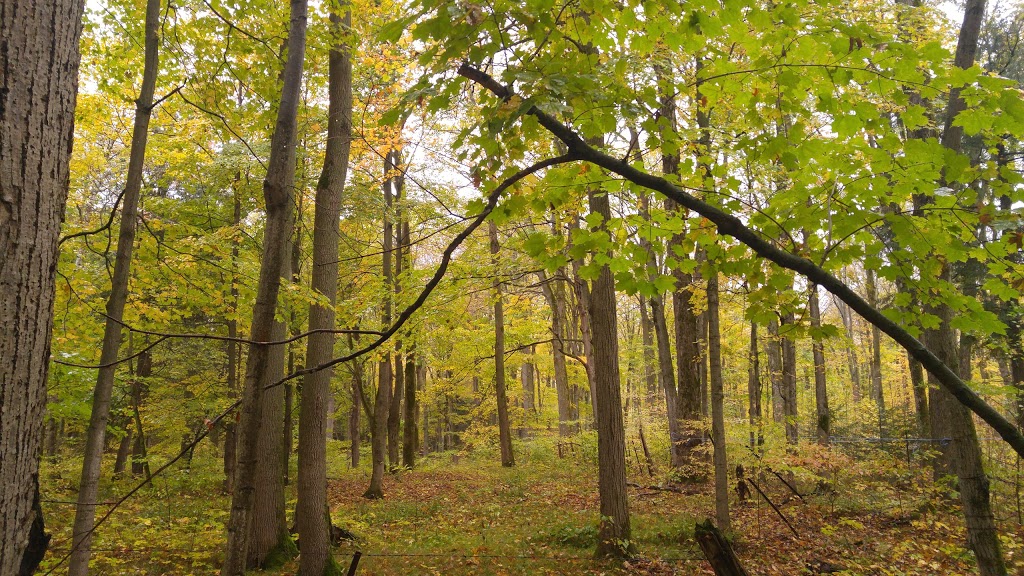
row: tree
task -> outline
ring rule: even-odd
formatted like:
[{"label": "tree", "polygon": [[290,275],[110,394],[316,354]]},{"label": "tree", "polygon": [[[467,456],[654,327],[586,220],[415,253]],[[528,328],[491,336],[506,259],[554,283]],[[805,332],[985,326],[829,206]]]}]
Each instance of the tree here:
[{"label": "tree", "polygon": [[82,1],[26,2],[2,0],[0,8],[0,100],[0,354],[5,360],[0,368],[0,402],[4,412],[0,429],[0,574],[33,574],[47,547],[37,479],[46,395],[58,238],[68,192],[69,164],[79,68]]},{"label": "tree", "polygon": [[110,292],[106,305],[106,317],[100,362],[92,403],[92,410],[86,439],[73,534],[73,553],[69,563],[69,575],[84,576],[88,570],[105,435],[107,428],[117,360],[122,338],[124,308],[128,295],[128,288],[148,136],[159,65],[159,51],[160,0],[147,0],[145,15],[145,59],[142,82],[136,105],[130,157],[123,196],[123,207]]},{"label": "tree", "polygon": [[[331,31],[336,40],[329,54],[329,93],[327,146],[322,171],[317,187],[313,240],[313,259],[311,288],[326,299],[326,304],[310,304],[309,329],[317,332],[308,336],[306,361],[307,367],[315,367],[330,360],[334,353],[335,304],[338,288],[339,219],[342,195],[347,176],[352,134],[352,68],[347,38],[351,22],[351,8],[333,6],[330,15]],[[330,522],[327,496],[326,423],[330,417],[327,411],[332,369],[328,368],[307,375],[303,382],[299,421],[298,494],[296,521],[302,548],[300,571],[305,574],[317,576],[328,573],[332,561],[330,555]]]},{"label": "tree", "polygon": [[497,408],[497,415],[499,431],[499,441],[502,467],[512,467],[515,463],[512,446],[511,429],[509,420],[505,366],[505,336],[504,317],[501,280],[498,270],[500,245],[498,239],[497,225],[491,220],[488,227],[490,251],[494,268],[494,301],[493,305],[495,342],[494,347],[495,390]]},{"label": "tree", "polygon": [[272,341],[274,320],[281,276],[290,255],[287,251],[293,228],[292,199],[295,160],[296,122],[305,50],[307,4],[304,0],[291,0],[290,5],[290,22],[281,95],[271,146],[271,153],[264,182],[264,198],[266,205],[266,221],[257,297],[253,312],[251,336],[254,343],[250,346],[241,406],[241,421],[238,428],[238,464],[236,470],[236,482],[227,529],[228,535],[225,559],[221,572],[225,576],[241,576],[247,568],[255,487],[255,472],[259,464],[257,448],[262,416],[262,400],[264,388],[274,383],[267,378],[270,346],[265,343]]}]

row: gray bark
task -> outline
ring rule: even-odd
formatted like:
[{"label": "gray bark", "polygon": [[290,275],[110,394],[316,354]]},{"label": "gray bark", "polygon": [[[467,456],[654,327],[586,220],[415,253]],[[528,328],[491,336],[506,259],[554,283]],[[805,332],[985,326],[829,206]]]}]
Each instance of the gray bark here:
[{"label": "gray bark", "polygon": [[0,574],[31,575],[47,550],[48,536],[44,535],[37,480],[45,408],[59,233],[67,196],[79,62],[79,40],[84,0],[52,0],[46,1],[0,0],[0,117],[0,359],[0,404],[4,416],[0,420]]},{"label": "gray bark", "polygon": [[717,271],[712,271],[707,283],[708,341],[710,407],[712,419],[712,439],[714,447],[713,460],[715,475],[715,492],[716,520],[719,528],[726,531],[730,530],[729,501],[729,486],[727,452],[724,416],[724,388],[722,370],[721,340],[719,314],[719,285]]},{"label": "gray bark", "polygon": [[[316,188],[311,279],[310,288],[327,299],[327,306],[311,303],[309,313],[309,330],[333,330],[335,326],[335,304],[338,288],[339,221],[342,196],[347,176],[352,133],[352,70],[348,47],[341,39],[351,24],[351,10],[343,7],[344,17],[333,8],[330,15],[331,36],[339,39],[329,53],[329,94],[327,143],[322,171]],[[331,419],[328,409],[331,396],[330,386],[333,370],[329,368],[306,375],[303,380],[299,419],[298,464],[296,523],[302,548],[299,569],[303,575],[317,576],[326,575],[333,562],[330,555],[330,522],[327,498],[326,445],[328,437],[327,424]],[[307,341],[306,365],[310,367],[326,363],[334,356],[335,335],[329,331],[310,334]]]},{"label": "gray bark", "polygon": [[[822,444],[828,444],[831,427],[831,416],[828,399],[827,388],[826,371],[823,341],[816,336],[812,342],[812,351],[814,370],[814,379],[816,407],[816,430],[818,442]],[[821,321],[818,288],[816,284],[811,284],[809,288],[808,307],[811,329],[821,328]]]},{"label": "gray bark", "polygon": [[[626,482],[624,429],[620,385],[615,287],[610,268],[605,264],[594,282],[590,297],[589,313],[592,353],[587,355],[594,375],[596,419],[598,438],[599,490],[601,520],[599,528],[596,555],[620,557],[630,552],[621,544],[630,540],[631,531]],[[608,195],[591,190],[589,194],[590,210],[604,217],[601,230],[612,215]]]},{"label": "gray bark", "polygon": [[[251,327],[251,337],[254,342],[267,342],[271,340],[281,275],[286,268],[288,242],[292,235],[293,222],[292,218],[297,114],[302,77],[305,47],[307,6],[305,0],[291,0],[287,56],[283,77],[282,94],[272,139],[267,173],[263,188],[267,212],[259,280]],[[255,471],[261,465],[257,445],[260,433],[263,390],[268,372],[269,346],[262,344],[251,344],[248,356],[241,408],[241,420],[238,428],[236,482],[227,528],[228,532],[225,559],[221,572],[223,576],[242,576],[246,570],[249,550],[249,527],[252,521],[255,492]]]}]

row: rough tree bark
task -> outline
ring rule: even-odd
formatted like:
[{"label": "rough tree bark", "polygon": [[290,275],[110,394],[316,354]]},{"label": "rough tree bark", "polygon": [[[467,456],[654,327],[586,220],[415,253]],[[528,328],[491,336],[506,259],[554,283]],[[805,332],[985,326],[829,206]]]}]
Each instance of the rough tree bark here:
[{"label": "rough tree bark", "polygon": [[[259,280],[251,327],[251,340],[259,343],[271,341],[280,279],[289,255],[286,251],[292,234],[292,192],[294,179],[296,119],[302,78],[305,47],[307,10],[306,0],[291,0],[286,64],[283,76],[282,95],[278,110],[263,189],[267,212]],[[257,449],[262,413],[262,398],[268,366],[270,347],[265,344],[252,344],[248,355],[241,407],[241,420],[238,428],[236,482],[227,529],[226,553],[222,571],[222,576],[242,576],[246,570],[255,490],[255,471],[260,464]]]},{"label": "rough tree bark", "polygon": [[4,411],[0,423],[0,574],[26,576],[32,574],[46,551],[49,536],[44,533],[37,478],[43,428],[59,230],[66,204],[80,53],[83,0],[35,1],[0,0],[0,113],[0,359],[0,404]]},{"label": "rough tree bark", "polygon": [[494,273],[494,302],[493,306],[495,338],[494,351],[495,375],[495,391],[496,395],[501,465],[505,467],[514,467],[514,458],[510,424],[509,420],[504,357],[504,319],[501,280],[499,274],[499,244],[496,224],[492,221],[488,221],[490,248]]},{"label": "rough tree bark", "polygon": [[[335,304],[338,288],[339,219],[342,196],[347,176],[352,134],[352,67],[345,35],[351,24],[351,13],[348,7],[332,7],[330,18],[331,37],[337,39],[329,52],[327,143],[322,171],[316,188],[311,279],[310,288],[327,299],[327,305],[311,303],[309,313],[309,331],[324,330],[309,335],[307,342],[306,363],[307,367],[318,366],[334,357]],[[302,575],[317,576],[340,572],[330,556],[330,522],[327,498],[326,445],[327,440],[328,404],[331,394],[330,386],[333,370],[329,368],[306,375],[303,380],[299,422],[296,522],[302,549],[299,568]]]},{"label": "rough tree bark", "polygon": [[748,356],[748,415],[751,428],[750,435],[750,446],[752,450],[763,443],[762,422],[761,391],[760,371],[758,345],[757,325],[753,320],[750,325],[750,330]]},{"label": "rough tree bark", "polygon": [[[628,544],[631,531],[626,482],[624,429],[623,422],[618,351],[617,314],[614,279],[609,268],[606,264],[601,269],[590,293],[590,307],[589,314],[592,349],[587,361],[593,366],[596,410],[595,417],[598,435],[599,493],[601,518],[596,553],[598,557],[620,557],[630,552]],[[603,217],[599,229],[604,230],[611,215],[609,197],[603,192],[589,190],[590,211]]]},{"label": "rough tree bark", "polygon": [[149,127],[159,66],[159,38],[160,0],[147,0],[145,15],[145,50],[142,82],[136,106],[128,169],[123,196],[123,204],[110,292],[106,305],[106,318],[97,378],[93,396],[91,415],[86,437],[73,532],[73,549],[69,562],[69,576],[83,576],[88,573],[93,525],[95,515],[105,435],[110,409],[117,360],[122,338],[122,318],[127,297],[142,181]]}]

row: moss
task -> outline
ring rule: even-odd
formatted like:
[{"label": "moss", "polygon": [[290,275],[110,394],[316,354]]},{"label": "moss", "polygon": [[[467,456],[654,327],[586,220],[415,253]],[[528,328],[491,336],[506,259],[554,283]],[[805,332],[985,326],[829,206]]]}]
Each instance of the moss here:
[{"label": "moss", "polygon": [[344,576],[346,573],[345,569],[341,566],[333,556],[329,556],[324,569],[324,576]]},{"label": "moss", "polygon": [[297,556],[299,552],[297,547],[294,541],[286,531],[282,533],[277,545],[268,552],[262,566],[263,569],[273,569],[278,568]]}]

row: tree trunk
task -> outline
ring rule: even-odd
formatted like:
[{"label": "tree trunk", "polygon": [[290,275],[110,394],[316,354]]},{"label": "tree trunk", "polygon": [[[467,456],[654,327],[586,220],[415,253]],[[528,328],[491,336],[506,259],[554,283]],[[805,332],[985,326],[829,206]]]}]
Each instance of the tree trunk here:
[{"label": "tree trunk", "polygon": [[[819,335],[813,335],[812,348],[814,371],[814,383],[816,407],[816,429],[818,442],[823,445],[828,445],[831,426],[831,415],[829,406],[827,390],[826,371],[823,343]],[[809,287],[809,303],[808,307],[811,329],[820,329],[821,323],[818,289],[817,285],[812,283]]]},{"label": "tree trunk", "polygon": [[715,474],[715,492],[716,520],[719,527],[727,532],[730,528],[729,503],[729,485],[724,412],[724,389],[722,371],[721,338],[719,316],[719,287],[717,270],[712,270],[707,282],[708,344],[710,405],[712,420],[712,437],[714,448],[713,459]]},{"label": "tree trunk", "polygon": [[[295,172],[295,144],[296,122],[305,48],[307,7],[305,0],[291,0],[287,58],[283,78],[282,94],[272,139],[264,192],[267,212],[259,281],[251,328],[251,337],[254,342],[269,342],[272,337],[276,304],[282,272],[287,268],[288,242],[292,235],[292,194]],[[225,558],[222,570],[222,576],[242,576],[246,569],[249,550],[249,527],[252,522],[255,488],[254,484],[256,468],[268,464],[260,461],[257,445],[261,426],[263,390],[268,372],[270,347],[264,344],[251,344],[248,357],[241,409],[241,421],[238,428],[236,484],[227,529],[228,534]]]},{"label": "tree trunk", "polygon": [[684,435],[681,424],[679,402],[673,365],[666,316],[663,303],[664,297],[658,294],[649,300],[651,309],[657,347],[658,375],[664,389],[670,444],[670,464],[674,467],[680,467],[688,462],[694,444],[690,442],[692,435]]},{"label": "tree trunk", "polygon": [[658,386],[657,364],[653,332],[654,332],[653,322],[648,311],[648,300],[641,295],[640,300],[641,334],[643,350],[643,360],[645,388],[645,393],[649,405],[653,405]]},{"label": "tree trunk", "polygon": [[[232,238],[230,292],[232,304],[232,315],[227,321],[227,334],[229,339],[226,344],[227,366],[227,380],[226,384],[228,397],[235,398],[238,393],[238,369],[240,362],[240,344],[235,340],[238,336],[238,323],[235,317],[238,311],[239,297],[237,271],[239,256],[239,237],[241,218],[241,201],[238,189],[233,189],[233,224],[235,230]],[[223,467],[225,478],[223,487],[225,492],[229,494],[233,492],[237,452],[237,421],[230,416],[224,420],[225,437],[224,442]]]},{"label": "tree trunk", "polygon": [[134,420],[136,430],[134,444],[132,452],[132,476],[138,476],[144,474],[147,480],[151,478],[151,474],[147,451],[147,437],[144,430],[141,415],[142,398],[146,389],[145,379],[152,375],[152,357],[150,351],[145,351],[138,357],[136,375],[131,389]]},{"label": "tree trunk", "polygon": [[[883,390],[881,368],[881,356],[880,331],[877,326],[872,325],[870,334],[871,348],[871,357],[869,367],[869,372],[871,384],[871,394],[876,403],[877,409],[879,432],[880,437],[885,437],[886,410]],[[869,305],[877,308],[878,304],[877,290],[875,272],[871,269],[866,269],[866,284],[867,298]]]},{"label": "tree trunk", "polygon": [[[371,424],[371,450],[372,468],[370,484],[363,496],[369,499],[383,498],[382,482],[386,464],[388,423],[393,385],[391,353],[387,351],[378,366],[378,384],[373,407],[373,416]],[[385,206],[383,224],[382,274],[383,282],[382,325],[385,329],[392,324],[392,303],[391,292],[393,284],[392,263],[393,235],[393,225],[391,219],[393,200],[392,195],[397,165],[397,154],[393,151],[387,151],[384,162],[384,178],[383,191]]]},{"label": "tree trunk", "polygon": [[[288,531],[284,490],[287,483],[288,459],[286,436],[289,432],[290,408],[289,385],[266,387],[284,377],[288,344],[277,344],[269,347],[268,358],[265,373],[260,379],[265,389],[262,394],[261,422],[258,427],[257,452],[258,465],[254,472],[254,500],[249,528],[250,532],[247,565],[251,567],[275,567],[282,555],[293,555],[294,551]],[[275,320],[271,332],[271,341],[284,341],[288,336],[287,322]],[[286,285],[292,282],[292,260],[287,259],[282,266],[280,284]],[[285,254],[292,255],[292,236],[286,239]]]},{"label": "tree trunk", "polygon": [[0,0],[0,117],[0,359],[0,404],[4,413],[0,421],[0,574],[26,576],[33,574],[49,546],[39,500],[38,473],[45,410],[59,236],[67,195],[80,55],[79,46],[84,0],[54,0],[48,1]]},{"label": "tree trunk", "polygon": [[[958,402],[944,386],[933,389],[932,406],[937,405],[952,441],[947,448],[951,462],[959,480],[960,495],[967,528],[968,543],[977,560],[979,572],[982,576],[1002,576],[1007,573],[990,504],[989,482],[983,468],[981,451],[972,415],[964,405]],[[932,310],[940,319],[940,327],[925,332],[926,345],[947,366],[965,380],[969,378],[969,366],[959,366],[954,332],[950,324],[953,312],[946,304]],[[973,65],[977,49],[979,32],[985,11],[985,0],[968,0],[954,58],[954,66],[965,69]],[[953,125],[953,120],[965,107],[958,88],[950,91],[946,115],[946,121],[941,140],[943,146],[957,154],[961,151],[963,129]],[[947,263],[941,267],[940,280],[950,281],[950,271]]]},{"label": "tree trunk", "polygon": [[[403,343],[400,337],[395,342],[392,395],[390,399],[387,423],[387,449],[389,466],[394,470],[399,464],[399,451],[401,428],[402,405],[404,398],[404,374],[402,352]],[[404,177],[401,172],[402,168],[402,156],[400,150],[394,150],[393,168],[396,173],[393,179],[395,192],[394,196],[395,216],[394,233],[395,237],[394,272],[392,276],[392,283],[396,302],[401,290],[402,275],[405,262],[402,230],[404,217],[402,206],[404,183]]]},{"label": "tree trunk", "polygon": [[[309,313],[309,330],[334,330],[338,280],[339,220],[342,196],[347,176],[352,130],[352,72],[348,46],[343,43],[351,23],[351,13],[349,7],[332,7],[330,17],[331,37],[337,39],[329,54],[329,92],[327,146],[322,170],[316,189],[310,289],[327,298],[327,306],[311,303]],[[327,497],[326,446],[328,435],[330,388],[333,369],[327,368],[307,375],[303,379],[299,420],[298,463],[296,522],[302,548],[299,570],[302,575],[319,576],[338,571],[330,554],[330,521]],[[334,357],[335,333],[317,332],[307,338],[306,367],[313,367],[326,363]]]},{"label": "tree trunk", "polygon": [[[794,340],[791,335],[782,337],[781,347],[782,351],[782,395],[786,437],[788,443],[795,445],[798,441],[798,423],[797,400],[796,369],[796,348]],[[794,321],[793,313],[787,313],[781,320],[781,326],[792,325]]]},{"label": "tree trunk", "polygon": [[495,366],[495,385],[499,434],[499,441],[502,466],[508,467],[514,466],[514,459],[506,393],[506,380],[504,358],[504,322],[502,292],[502,285],[499,273],[499,251],[500,247],[497,234],[497,227],[493,221],[489,221],[490,252],[492,256],[492,264],[494,268],[494,302],[493,306],[495,331],[494,358]]},{"label": "tree trunk", "polygon": [[[625,446],[620,383],[615,286],[611,271],[606,264],[601,269],[591,291],[589,317],[591,323],[592,353],[586,357],[593,368],[595,391],[596,420],[598,436],[599,490],[601,522],[599,528],[596,555],[618,557],[628,554],[631,531],[627,495],[625,461]],[[611,216],[610,201],[605,193],[592,190],[588,193],[591,212],[602,216],[601,230],[605,230]]]},{"label": "tree trunk", "polygon": [[752,449],[763,444],[760,371],[758,346],[757,325],[753,320],[750,325],[750,333],[748,357],[748,415],[751,428],[750,435],[750,445]]},{"label": "tree trunk", "polygon": [[846,304],[835,298],[835,303],[838,311],[843,322],[844,329],[848,342],[846,345],[847,363],[851,383],[852,397],[853,402],[856,403],[860,401],[861,389],[859,360],[857,355],[855,335],[852,312]]},{"label": "tree trunk", "polygon": [[769,378],[771,382],[772,414],[774,423],[784,423],[785,417],[782,369],[782,351],[780,342],[778,322],[774,319],[769,322],[767,329],[768,333],[768,339],[765,345],[768,366]]},{"label": "tree trunk", "polygon": [[572,435],[574,416],[570,394],[565,351],[567,334],[565,328],[565,294],[564,285],[560,278],[565,272],[563,268],[559,270],[559,277],[549,279],[543,271],[538,272],[542,290],[551,310],[551,331],[553,336],[552,351],[553,368],[556,392],[559,423],[559,435],[564,438]]},{"label": "tree trunk", "polygon": [[350,439],[350,462],[352,468],[358,468],[360,459],[360,413],[364,408],[362,404],[363,392],[363,364],[358,358],[352,361],[352,369],[353,379],[351,387],[351,400],[352,404],[350,411],[348,422]]},{"label": "tree trunk", "polygon": [[529,361],[522,363],[520,372],[520,376],[522,389],[522,398],[524,413],[524,418],[528,418],[531,414],[536,412],[534,396],[535,382],[535,372],[533,364]]},{"label": "tree trunk", "polygon": [[[406,357],[404,380],[405,399],[404,406],[404,420],[402,465],[410,469],[415,468],[415,460],[419,442],[417,426],[417,371],[415,347],[411,345]],[[406,227],[406,238],[408,238],[408,231]]]},{"label": "tree trunk", "polygon": [[136,107],[128,169],[123,196],[123,205],[110,293],[106,305],[106,319],[98,372],[94,392],[89,426],[87,430],[73,532],[73,549],[68,568],[70,576],[85,576],[88,571],[100,475],[105,434],[109,415],[117,359],[122,337],[122,318],[127,297],[139,202],[141,191],[149,126],[159,65],[159,36],[160,0],[147,0],[145,22],[145,51],[142,83]]}]

